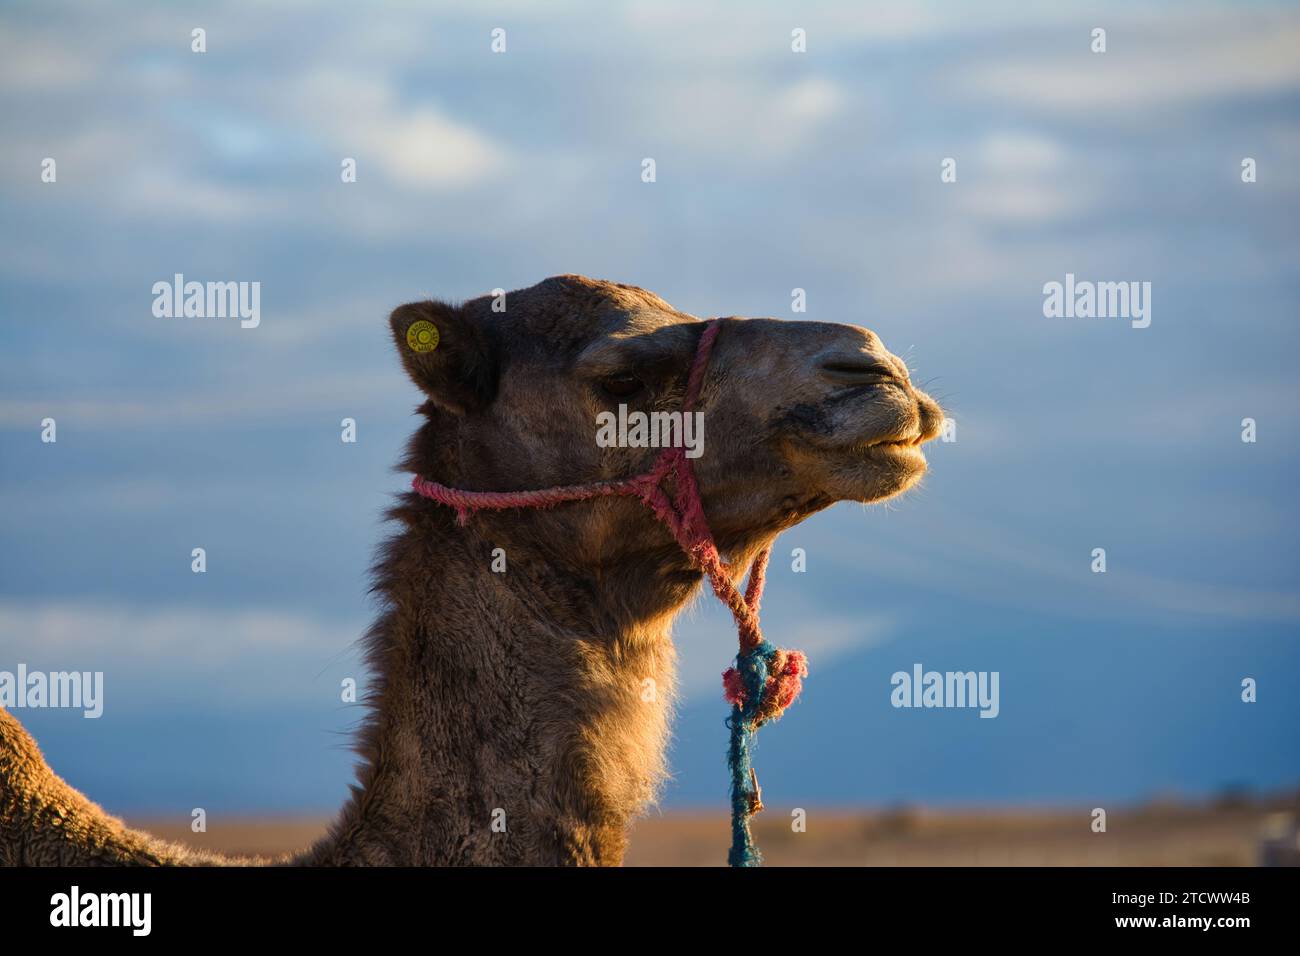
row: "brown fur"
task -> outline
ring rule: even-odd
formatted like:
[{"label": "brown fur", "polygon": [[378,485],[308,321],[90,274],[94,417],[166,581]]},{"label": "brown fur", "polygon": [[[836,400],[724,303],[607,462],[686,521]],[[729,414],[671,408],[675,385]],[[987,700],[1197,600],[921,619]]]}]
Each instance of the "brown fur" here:
[{"label": "brown fur", "polygon": [[[674,687],[673,615],[697,592],[700,579],[666,531],[633,499],[607,499],[538,510],[480,513],[460,528],[452,510],[407,493],[391,513],[401,529],[382,549],[374,585],[386,608],[365,640],[373,680],[367,721],[358,736],[359,782],[327,837],[292,862],[320,865],[399,864],[618,864],[624,853],[627,823],[652,801],[665,775],[663,760]],[[428,398],[402,467],[448,485],[477,490],[520,490],[628,476],[646,469],[659,450],[597,447],[594,416],[623,402],[638,410],[677,411],[702,324],[643,289],[563,275],[506,296],[506,312],[493,312],[489,296],[457,306],[431,302],[402,306],[390,318],[401,361]],[[916,446],[938,434],[939,406],[911,386],[905,367],[865,328],[758,319],[728,321],[715,347],[699,406],[706,416],[705,454],[694,462],[711,528],[738,574],[775,534],[838,500],[878,501],[911,487],[925,468]],[[129,830],[55,776],[16,719],[0,710],[0,863],[200,864],[222,862]],[[442,339],[433,352],[415,353],[406,346],[405,330],[419,319],[434,322]],[[605,390],[632,374],[642,386],[637,395],[613,397]],[[493,548],[506,551],[507,573],[491,571]],[[495,811],[504,811],[505,832],[492,829]],[[719,635],[719,662],[729,653]]]}]

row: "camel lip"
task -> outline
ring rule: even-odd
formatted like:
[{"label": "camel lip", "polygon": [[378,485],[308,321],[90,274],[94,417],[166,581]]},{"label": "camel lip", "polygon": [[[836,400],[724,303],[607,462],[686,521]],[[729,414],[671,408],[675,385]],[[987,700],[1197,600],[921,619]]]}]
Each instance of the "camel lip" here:
[{"label": "camel lip", "polygon": [[920,439],[915,440],[892,440],[872,443],[866,446],[867,453],[881,452],[891,455],[918,458],[923,461],[925,457],[920,445]]},{"label": "camel lip", "polygon": [[909,429],[901,434],[897,432],[887,433],[871,438],[861,438],[856,441],[840,446],[841,451],[857,456],[894,456],[905,455],[909,457],[924,457],[920,447],[933,437],[921,431]]},{"label": "camel lip", "polygon": [[928,439],[925,435],[919,432],[914,435],[876,439],[866,442],[864,447],[868,449],[883,448],[918,448]]},{"label": "camel lip", "polygon": [[874,441],[859,447],[859,456],[868,461],[887,462],[894,467],[901,465],[915,472],[920,472],[928,469],[928,461],[921,447],[922,441],[919,437],[914,439],[890,439]]}]

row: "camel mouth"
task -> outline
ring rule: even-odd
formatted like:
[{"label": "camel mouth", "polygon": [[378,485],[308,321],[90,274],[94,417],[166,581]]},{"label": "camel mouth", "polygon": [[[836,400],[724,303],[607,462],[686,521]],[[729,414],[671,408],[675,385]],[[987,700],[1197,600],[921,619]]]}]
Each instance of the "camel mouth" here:
[{"label": "camel mouth", "polygon": [[916,462],[922,466],[927,462],[921,447],[924,439],[920,436],[912,438],[880,440],[867,443],[862,450],[865,455],[872,457],[877,456]]},{"label": "camel mouth", "polygon": [[856,458],[876,474],[876,481],[885,480],[890,486],[890,491],[882,497],[887,497],[903,492],[928,471],[929,465],[922,446],[929,437],[923,433],[871,440],[855,448]]},{"label": "camel mouth", "polygon": [[868,451],[878,450],[886,452],[901,451],[913,451],[920,452],[921,446],[939,435],[938,427],[930,427],[923,421],[914,426],[906,428],[902,434],[894,433],[870,439],[862,443],[860,447]]},{"label": "camel mouth", "polygon": [[914,436],[899,438],[881,439],[870,441],[866,443],[866,448],[919,448],[922,443],[927,439],[919,433]]}]

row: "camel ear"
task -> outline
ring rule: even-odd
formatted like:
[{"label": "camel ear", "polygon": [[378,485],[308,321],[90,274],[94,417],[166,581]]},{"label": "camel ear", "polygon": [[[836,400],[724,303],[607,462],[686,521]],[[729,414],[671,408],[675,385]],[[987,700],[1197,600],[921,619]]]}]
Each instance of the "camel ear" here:
[{"label": "camel ear", "polygon": [[496,393],[498,377],[498,362],[494,347],[486,331],[467,314],[464,308],[433,301],[423,301],[400,306],[391,315],[390,324],[403,364],[414,383],[436,403],[459,415],[479,410],[490,404]]}]

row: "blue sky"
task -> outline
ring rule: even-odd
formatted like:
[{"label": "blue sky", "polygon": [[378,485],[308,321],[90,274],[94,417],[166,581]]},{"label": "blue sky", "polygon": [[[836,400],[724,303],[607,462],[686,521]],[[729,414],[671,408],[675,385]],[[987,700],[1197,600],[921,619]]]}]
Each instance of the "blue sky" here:
[{"label": "blue sky", "polygon": [[[457,299],[570,271],[644,285],[690,313],[790,316],[791,288],[807,289],[808,318],[868,325],[907,361],[957,421],[957,442],[935,445],[925,486],[885,508],[840,504],[780,539],[764,609],[769,636],[812,657],[804,700],[759,743],[765,798],[774,805],[1119,801],[1300,784],[1300,590],[1297,586],[1297,311],[1300,295],[1300,13],[1292,6],[1224,4],[744,4],[394,4],[381,13],[351,5],[134,4],[129,18],[112,5],[56,2],[0,10],[0,666],[105,671],[105,716],[94,722],[65,711],[22,711],[57,770],[115,812],[334,808],[351,777],[346,732],[361,715],[338,700],[339,681],[361,674],[353,645],[374,612],[364,582],[385,506],[407,479],[391,471],[419,398],[392,356],[384,321],[393,305],[427,295]],[[678,624],[685,687],[666,806],[723,804],[724,707],[716,679],[733,649],[725,612],[701,601]],[[939,670],[999,670],[1001,716],[890,708],[889,676],[918,662]],[[153,317],[151,286],[174,275],[262,283],[262,323]],[[1070,273],[1092,280],[1152,282],[1152,323],[1043,317],[1041,287]],[[1258,704],[1238,700],[1244,676],[1259,680]],[[342,417],[358,420],[358,443],[339,442]],[[58,443],[40,443],[42,418],[58,420]],[[341,158],[357,159],[358,182],[340,183]],[[957,158],[958,182],[940,183],[942,158]],[[208,550],[208,573],[189,572],[195,546]],[[189,52],[193,27],[207,30],[207,54]],[[1094,547],[1107,548],[1108,573],[1090,573]],[[790,53],[792,28],[807,30],[807,54]],[[1257,160],[1258,182],[1240,182],[1242,157]],[[58,182],[40,182],[42,158],[57,159]],[[507,53],[489,52],[492,28],[506,29]],[[1242,418],[1258,420],[1258,442],[1240,441]],[[793,547],[807,550],[807,573],[789,570]],[[1107,29],[1107,53],[1088,49],[1096,26]],[[657,183],[639,178],[645,156],[657,160]]]}]

